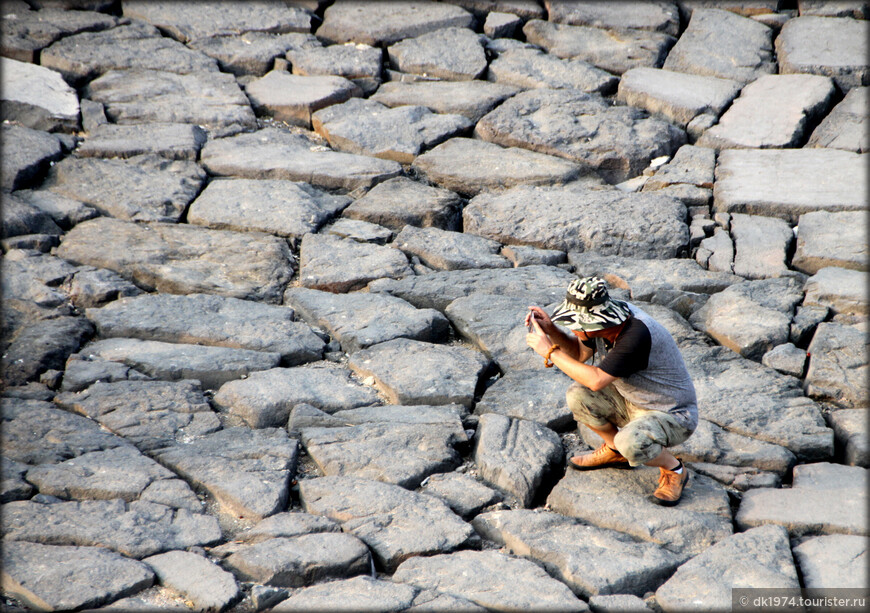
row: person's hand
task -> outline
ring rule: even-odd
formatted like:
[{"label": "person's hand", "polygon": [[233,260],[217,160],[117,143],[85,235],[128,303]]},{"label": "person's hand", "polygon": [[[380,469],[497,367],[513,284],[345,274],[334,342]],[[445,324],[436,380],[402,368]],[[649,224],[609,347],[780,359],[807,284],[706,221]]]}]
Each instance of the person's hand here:
[{"label": "person's hand", "polygon": [[553,331],[555,326],[552,322],[549,315],[541,308],[536,306],[530,306],[524,321],[526,327],[531,328],[533,319],[537,321],[544,333],[550,335]]},{"label": "person's hand", "polygon": [[527,334],[526,339],[526,344],[537,353],[543,357],[547,354],[552,343],[548,335],[543,331],[536,318],[531,318],[530,321],[532,331]]}]

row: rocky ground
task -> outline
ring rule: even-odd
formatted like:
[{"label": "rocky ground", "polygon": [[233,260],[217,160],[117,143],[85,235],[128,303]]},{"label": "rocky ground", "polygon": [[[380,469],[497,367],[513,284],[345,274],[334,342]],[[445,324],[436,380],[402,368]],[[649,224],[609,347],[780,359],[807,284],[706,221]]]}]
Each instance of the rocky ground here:
[{"label": "rocky ground", "polygon": [[[2,581],[6,609],[89,610],[455,610],[664,611],[731,607],[731,587],[867,587],[867,400],[868,5],[863,2],[765,0],[628,3],[534,1],[193,3],[108,0],[7,0],[2,5],[3,220]],[[525,347],[522,320],[528,304],[554,306],[576,274],[604,276],[617,296],[633,300],[668,327],[684,354],[699,394],[700,426],[676,452],[690,466],[691,485],[677,508],[661,508],[647,500],[658,476],[654,468],[565,473],[565,459],[597,441],[575,427],[563,395],[570,380]]]}]

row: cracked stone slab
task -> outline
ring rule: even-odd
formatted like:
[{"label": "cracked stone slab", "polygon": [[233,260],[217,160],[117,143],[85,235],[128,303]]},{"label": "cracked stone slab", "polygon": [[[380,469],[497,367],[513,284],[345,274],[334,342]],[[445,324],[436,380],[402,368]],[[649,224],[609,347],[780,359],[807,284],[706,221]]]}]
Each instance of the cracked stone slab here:
[{"label": "cracked stone slab", "polygon": [[77,351],[93,334],[93,326],[85,318],[61,316],[29,325],[18,331],[4,350],[0,364],[3,370],[3,377],[7,385],[21,385],[29,381],[38,379],[39,375],[49,370],[60,370],[69,356]]},{"label": "cracked stone slab", "polygon": [[299,486],[301,503],[306,512],[327,517],[341,523],[343,531],[353,534],[368,545],[379,565],[388,570],[393,570],[410,557],[451,551],[466,542],[473,534],[473,528],[457,516],[440,500],[393,485],[351,477],[322,477],[300,481]]},{"label": "cracked stone slab", "polygon": [[195,124],[208,131],[210,137],[219,137],[256,129],[257,122],[249,101],[240,88],[233,75],[216,71],[200,71],[189,74],[179,74],[157,70],[134,69],[130,70],[113,70],[90,82],[83,90],[83,96],[104,105],[106,117],[116,124],[181,123]]},{"label": "cracked stone slab", "polygon": [[784,527],[792,537],[807,535],[837,534],[868,535],[867,520],[867,492],[866,485],[868,470],[860,467],[844,466],[823,462],[800,465],[794,468],[792,488],[786,489],[772,489],[766,488],[751,490],[745,493],[735,517],[735,525],[743,530],[766,524],[773,524]]},{"label": "cracked stone slab", "polygon": [[313,114],[320,109],[344,102],[353,97],[362,95],[362,90],[350,80],[337,76],[301,76],[281,70],[273,70],[262,77],[248,84],[246,91],[257,114],[270,116],[287,124],[309,128],[312,124]]},{"label": "cracked stone slab", "polygon": [[424,265],[437,270],[449,270],[511,267],[511,263],[504,257],[500,255],[501,244],[497,241],[467,233],[450,231],[432,227],[420,228],[413,226],[405,226],[390,244],[408,255],[417,256]]},{"label": "cracked stone slab", "polygon": [[605,29],[593,27],[555,23],[536,19],[528,21],[522,29],[527,41],[542,48],[548,53],[564,59],[580,59],[609,72],[620,75],[633,68],[640,67],[661,67],[675,40],[670,34],[633,29],[624,29],[618,33]]},{"label": "cracked stone slab", "polygon": [[869,272],[836,267],[823,267],[805,282],[804,289],[805,293],[804,306],[816,306],[829,307],[833,313],[859,317],[866,316],[870,309],[866,294],[863,290],[867,285]]},{"label": "cracked stone slab", "polygon": [[366,155],[407,164],[412,163],[417,155],[450,138],[471,128],[473,123],[463,116],[434,113],[424,106],[403,106],[391,108],[374,101],[354,98],[318,111],[312,115],[312,127],[326,139],[334,149],[360,155]]},{"label": "cracked stone slab", "polygon": [[870,189],[865,174],[867,155],[834,149],[808,149],[790,150],[726,150],[719,153],[714,191],[713,211],[724,213],[742,213],[782,218],[795,224],[801,214],[821,210],[831,212],[865,210]]},{"label": "cracked stone slab", "polygon": [[151,124],[129,125],[103,124],[90,131],[87,138],[76,150],[76,154],[81,157],[126,158],[150,153],[174,160],[196,161],[200,150],[207,140],[207,133],[200,126],[178,123],[155,123]]},{"label": "cracked stone slab", "polygon": [[433,474],[423,481],[421,492],[437,497],[445,503],[456,513],[465,519],[475,515],[482,509],[502,500],[502,495],[497,491],[485,485],[476,479],[465,474],[456,472]]},{"label": "cracked stone slab", "polygon": [[[6,3],[3,8],[3,20],[1,28],[3,42],[0,48],[4,57],[38,66],[39,51],[63,37],[85,31],[97,31],[116,26],[119,20],[115,17],[91,10],[64,10],[60,7],[43,7],[37,11],[31,10],[30,6],[23,3]],[[5,64],[2,71],[6,72]]]},{"label": "cracked stone slab", "polygon": [[387,54],[391,67],[404,73],[418,74],[439,79],[464,81],[479,78],[487,68],[487,58],[480,40],[480,35],[468,28],[450,27],[431,31],[412,38],[407,38],[388,47]]},{"label": "cracked stone slab", "polygon": [[264,429],[254,430],[238,427],[223,430],[204,436],[188,443],[183,442],[160,451],[155,457],[163,464],[171,468],[197,488],[205,490],[215,498],[223,515],[258,520],[284,510],[289,498],[289,488],[296,469],[298,446],[296,439],[289,439],[285,431],[280,429]]},{"label": "cracked stone slab", "polygon": [[198,381],[183,380],[175,382],[155,381],[100,381],[77,393],[67,392],[55,396],[55,402],[66,409],[95,420],[109,430],[123,437],[144,452],[148,452],[219,430],[221,426],[217,415],[213,413]]},{"label": "cracked stone slab", "polygon": [[732,591],[735,587],[744,588],[796,589],[800,587],[787,532],[779,526],[763,526],[733,535],[715,544],[699,555],[678,568],[675,574],[656,590],[656,600],[666,611],[700,607],[712,609],[727,608],[731,606]]},{"label": "cracked stone slab", "polygon": [[764,75],[776,73],[776,63],[773,53],[772,30],[762,23],[726,10],[699,8],[693,11],[688,26],[669,53],[662,68],[673,71],[735,80],[744,83],[753,81]]},{"label": "cracked stone slab", "polygon": [[256,543],[275,538],[290,538],[309,534],[330,532],[336,533],[341,531],[339,525],[331,520],[326,518],[302,512],[284,512],[275,514],[262,520],[252,527],[236,535],[236,540],[247,543]]},{"label": "cracked stone slab", "polygon": [[795,546],[792,550],[806,588],[867,588],[866,563],[868,545],[870,541],[867,537],[848,535],[825,535],[807,539]]},{"label": "cracked stone slab", "polygon": [[342,217],[378,224],[398,232],[407,225],[422,227],[435,227],[447,230],[457,231],[461,229],[461,217],[462,199],[451,191],[422,184],[406,177],[395,177],[375,186],[364,195],[351,203],[342,213]]},{"label": "cracked stone slab", "polygon": [[250,374],[247,378],[228,382],[220,388],[213,398],[216,405],[241,418],[253,428],[284,426],[292,408],[299,404],[308,404],[329,413],[341,410],[376,404],[379,398],[373,390],[358,383],[351,378],[349,369],[331,366],[320,368],[278,368]]},{"label": "cracked stone slab", "polygon": [[182,595],[198,609],[220,611],[225,609],[239,597],[239,587],[232,575],[202,556],[187,551],[171,551],[146,558],[142,561],[154,571],[161,585],[165,586]]},{"label": "cracked stone slab", "polygon": [[558,23],[573,25],[582,25],[606,29],[635,29],[664,32],[677,37],[679,29],[679,13],[677,7],[669,3],[657,3],[651,4],[640,2],[617,4],[604,4],[593,1],[581,1],[547,0],[548,14],[551,21]]},{"label": "cracked stone slab", "polygon": [[222,539],[217,519],[207,514],[194,514],[184,509],[173,509],[164,505],[141,501],[127,503],[120,499],[109,500],[41,503],[32,501],[15,501],[3,506],[6,539],[56,545],[103,546],[134,558],[141,558],[174,549],[214,544]]},{"label": "cracked stone slab", "polygon": [[49,133],[19,125],[3,122],[2,129],[2,139],[7,142],[16,142],[17,147],[3,156],[2,161],[2,190],[7,191],[23,189],[40,183],[49,169],[51,164],[62,157],[62,146],[58,137]]},{"label": "cracked stone slab", "polygon": [[273,69],[275,59],[282,58],[290,51],[321,47],[321,43],[311,33],[293,33],[279,34],[257,31],[250,31],[239,35],[219,36],[198,39],[189,43],[189,47],[217,60],[221,70],[238,76],[249,75],[262,76]]},{"label": "cracked stone slab", "polygon": [[844,462],[848,465],[870,467],[870,436],[868,436],[868,415],[870,415],[870,409],[848,409],[834,411],[828,415],[828,421],[835,433],[838,444],[843,451]]},{"label": "cracked stone slab", "polygon": [[101,547],[54,546],[31,543],[10,541],[3,544],[3,587],[6,594],[37,610],[75,610],[86,607],[97,607],[140,591],[151,586],[155,578],[151,569],[144,563],[130,559]]},{"label": "cracked stone slab", "polygon": [[295,321],[293,309],[233,298],[204,294],[177,295],[165,294],[147,294],[131,298],[122,298],[100,308],[86,309],[87,318],[93,322],[101,339],[126,338],[233,348],[279,353],[285,365],[296,365],[321,359],[324,343],[304,322]]},{"label": "cracked stone slab", "polygon": [[564,458],[561,440],[556,433],[539,423],[518,419],[514,419],[494,413],[487,413],[480,416],[475,443],[474,460],[480,471],[481,477],[487,482],[516,497],[525,508],[531,506],[539,487],[555,473]]},{"label": "cracked stone slab", "polygon": [[[464,231],[510,245],[518,244],[570,252],[593,252],[606,256],[622,256],[641,259],[673,258],[688,244],[685,205],[677,199],[663,194],[647,193],[627,193],[617,190],[574,187],[556,187],[518,186],[500,193],[484,193],[472,198],[463,211]],[[533,216],[527,213],[532,209],[539,213]]]},{"label": "cracked stone slab", "polygon": [[733,270],[736,275],[751,279],[762,279],[770,277],[779,277],[791,274],[787,263],[788,255],[792,250],[795,238],[792,228],[785,220],[757,215],[747,215],[740,213],[731,214],[730,228],[735,250]]},{"label": "cracked stone slab", "polygon": [[641,174],[652,159],[673,153],[686,142],[685,132],[666,121],[650,117],[641,110],[624,106],[612,106],[597,94],[588,94],[575,90],[563,90],[542,88],[519,93],[483,117],[475,126],[475,134],[484,140],[508,147],[519,147],[568,159],[584,167],[593,169],[609,183],[615,184]]},{"label": "cracked stone slab", "polygon": [[382,51],[378,48],[360,44],[344,44],[346,45],[311,46],[292,48],[287,51],[285,57],[291,64],[293,74],[308,76],[334,75],[343,77],[352,81],[366,94],[371,94],[381,84],[382,60]]},{"label": "cracked stone slab", "polygon": [[341,293],[361,289],[373,280],[385,278],[401,278],[414,274],[405,255],[400,251],[387,246],[359,242],[349,238],[343,238],[328,234],[309,234],[303,236],[300,249],[299,268],[299,279],[302,286],[306,288]]},{"label": "cracked stone slab", "polygon": [[507,188],[523,184],[541,185],[564,184],[581,176],[581,169],[577,164],[561,158],[516,147],[502,147],[496,144],[475,139],[455,137],[417,157],[411,167],[428,181],[466,196],[473,196],[484,190]]},{"label": "cracked stone slab", "polygon": [[194,162],[183,160],[167,160],[152,153],[125,160],[69,157],[52,167],[45,182],[47,188],[58,195],[80,201],[111,217],[129,221],[147,221],[178,222],[190,202],[196,197],[206,180],[206,173]]},{"label": "cracked stone slab", "polygon": [[441,313],[433,309],[418,309],[402,299],[383,294],[361,293],[340,294],[292,286],[285,291],[284,304],[291,307],[310,325],[324,329],[336,340],[340,341],[343,351],[350,353],[384,342],[401,337],[430,342],[438,342],[444,339],[449,329],[449,322]]},{"label": "cracked stone slab", "polygon": [[624,533],[638,539],[654,543],[672,552],[683,562],[732,534],[733,530],[729,502],[725,489],[713,480],[698,474],[690,474],[691,482],[677,507],[662,507],[650,501],[649,497],[655,489],[658,470],[648,467],[638,467],[632,470],[604,469],[582,473],[570,470],[550,493],[547,503],[551,510],[596,526]]},{"label": "cracked stone slab", "polygon": [[513,611],[534,609],[544,611],[589,611],[586,603],[577,598],[566,585],[553,578],[536,564],[528,560],[515,558],[496,551],[463,551],[451,554],[411,558],[400,565],[393,577],[394,581],[448,593],[465,598],[492,611]]},{"label": "cracked stone slab", "polygon": [[6,202],[11,202],[13,198],[21,200],[39,209],[49,215],[61,229],[67,230],[78,223],[91,219],[99,215],[97,211],[79,201],[63,197],[44,189],[37,190],[18,190]]},{"label": "cracked stone slab", "polygon": [[4,456],[0,464],[0,504],[17,500],[25,500],[31,498],[34,493],[34,487],[24,479],[26,473],[32,466],[12,460]]},{"label": "cracked stone slab", "polygon": [[819,324],[807,350],[809,357],[809,364],[805,381],[807,395],[813,398],[830,402],[841,406],[858,408],[867,406],[868,396],[866,385],[867,374],[870,369],[867,358],[868,342],[865,329],[845,325],[833,322],[825,322]]},{"label": "cracked stone slab", "polygon": [[467,408],[471,406],[480,378],[490,365],[490,360],[478,351],[459,346],[438,345],[409,339],[399,338],[379,344],[353,354],[348,361],[349,367],[361,377],[373,377],[375,386],[394,404],[414,405],[419,404],[461,404]]},{"label": "cracked stone slab", "polygon": [[665,549],[651,543],[636,540],[619,532],[587,525],[561,514],[536,510],[495,511],[479,515],[471,523],[482,536],[508,549],[510,553],[539,562],[553,576],[568,585],[576,595],[587,599],[593,596],[615,594],[630,594],[641,596],[659,586],[679,566],[679,558]]},{"label": "cracked stone slab", "polygon": [[515,87],[503,84],[477,80],[471,81],[431,81],[409,82],[393,81],[382,84],[369,99],[390,107],[397,107],[406,105],[426,107],[437,113],[462,115],[475,123],[493,108],[520,90]]},{"label": "cracked stone slab", "polygon": [[863,222],[866,218],[866,212],[845,212],[833,213],[819,211],[800,215],[797,231],[797,245],[792,261],[793,267],[809,274],[814,274],[827,267],[835,267],[867,271],[870,266],[868,250],[868,230]]},{"label": "cracked stone slab", "polygon": [[283,290],[293,273],[289,249],[285,241],[273,236],[206,229],[184,224],[137,224],[106,218],[98,218],[77,225],[65,235],[57,254],[66,260],[112,270],[144,289],[170,293],[213,293],[230,297],[276,303],[280,302]]},{"label": "cracked stone slab", "polygon": [[[78,127],[80,110],[78,97],[75,91],[66,83],[58,72],[28,61],[18,61],[9,57],[3,57],[0,61],[2,72],[0,83],[2,90],[2,119],[14,121],[25,127],[37,130],[72,132]],[[3,28],[15,22],[4,18],[1,23]],[[8,40],[4,32],[4,50]]]},{"label": "cracked stone slab", "polygon": [[496,413],[509,417],[537,422],[559,432],[571,428],[575,423],[572,412],[568,409],[565,394],[572,380],[558,369],[540,370],[537,362],[534,370],[512,370],[507,372],[485,391],[480,400],[476,403],[474,413],[478,415],[489,413]]},{"label": "cracked stone slab", "polygon": [[362,187],[369,187],[401,174],[401,165],[396,162],[329,150],[303,136],[282,131],[275,128],[267,128],[259,131],[211,141],[204,146],[201,156],[202,164],[210,173],[220,176],[233,176],[251,179],[278,179],[306,182],[318,187],[335,190],[339,189],[349,191]]},{"label": "cracked stone slab", "polygon": [[864,87],[856,87],[849,90],[844,99],[834,107],[814,130],[807,143],[807,147],[821,147],[842,149],[859,153],[870,151],[870,134],[866,126],[866,115],[864,111],[868,105],[868,94],[870,88]]},{"label": "cracked stone slab", "polygon": [[574,89],[589,93],[599,93],[603,95],[611,93],[616,89],[619,79],[613,75],[580,59],[562,59],[535,49],[518,48],[504,52],[491,62],[486,79],[495,83],[525,89],[535,88]]}]

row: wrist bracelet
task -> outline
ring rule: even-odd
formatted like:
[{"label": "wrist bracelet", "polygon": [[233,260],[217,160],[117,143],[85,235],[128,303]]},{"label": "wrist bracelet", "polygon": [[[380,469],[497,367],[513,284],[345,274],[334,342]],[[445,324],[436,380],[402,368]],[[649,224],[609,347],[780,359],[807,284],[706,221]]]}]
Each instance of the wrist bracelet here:
[{"label": "wrist bracelet", "polygon": [[554,344],[550,346],[550,347],[545,357],[544,364],[545,368],[550,368],[554,366],[554,364],[550,359],[553,352],[559,348],[558,344]]}]

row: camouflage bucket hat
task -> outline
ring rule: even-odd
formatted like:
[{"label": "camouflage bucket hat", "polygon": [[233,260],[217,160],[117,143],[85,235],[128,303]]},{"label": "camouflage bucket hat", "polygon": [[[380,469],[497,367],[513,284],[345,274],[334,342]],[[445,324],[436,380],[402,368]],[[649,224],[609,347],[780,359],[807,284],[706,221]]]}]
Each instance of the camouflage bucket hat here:
[{"label": "camouflage bucket hat", "polygon": [[555,310],[551,318],[553,322],[573,330],[588,332],[596,331],[619,325],[630,317],[631,313],[627,303],[619,300],[611,299],[604,280],[598,277],[586,277],[572,281],[567,290],[565,299]]}]

